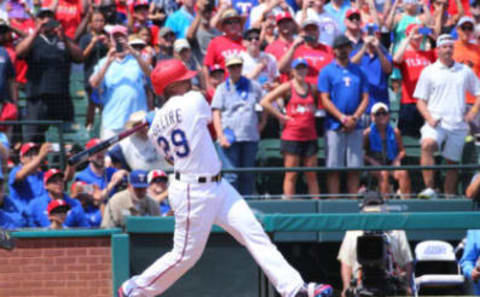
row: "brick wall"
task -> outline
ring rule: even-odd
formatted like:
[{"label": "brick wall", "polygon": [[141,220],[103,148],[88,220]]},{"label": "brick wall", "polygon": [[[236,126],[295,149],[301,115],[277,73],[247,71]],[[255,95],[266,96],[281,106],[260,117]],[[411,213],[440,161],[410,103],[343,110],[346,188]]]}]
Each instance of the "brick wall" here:
[{"label": "brick wall", "polygon": [[68,297],[112,297],[112,284],[110,238],[98,238],[39,238],[17,239],[17,249],[9,252],[0,249],[0,297],[6,297]]}]

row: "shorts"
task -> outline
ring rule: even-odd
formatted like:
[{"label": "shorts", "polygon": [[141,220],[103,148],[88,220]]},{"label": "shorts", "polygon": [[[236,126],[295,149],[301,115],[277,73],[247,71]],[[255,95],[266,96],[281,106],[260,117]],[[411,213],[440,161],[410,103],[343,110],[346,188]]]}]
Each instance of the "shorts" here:
[{"label": "shorts", "polygon": [[318,141],[316,140],[304,141],[299,141],[281,140],[281,152],[283,153],[287,153],[300,156],[301,157],[309,157],[313,155],[316,155],[318,151]]},{"label": "shorts", "polygon": [[363,129],[357,129],[348,133],[332,130],[326,130],[325,138],[326,140],[326,167],[358,167],[363,166],[363,159],[364,155],[363,146]]},{"label": "shorts", "polygon": [[424,123],[424,120],[417,108],[415,103],[410,104],[401,104],[399,112],[398,121],[398,128],[401,132],[401,136],[409,136],[417,138],[420,137],[420,130]]},{"label": "shorts", "polygon": [[427,124],[425,124],[421,129],[421,142],[425,139],[432,139],[436,142],[439,149],[443,157],[449,160],[457,162],[461,160],[463,149],[465,143],[465,139],[468,133],[468,130],[448,130],[438,126],[434,128]]}]

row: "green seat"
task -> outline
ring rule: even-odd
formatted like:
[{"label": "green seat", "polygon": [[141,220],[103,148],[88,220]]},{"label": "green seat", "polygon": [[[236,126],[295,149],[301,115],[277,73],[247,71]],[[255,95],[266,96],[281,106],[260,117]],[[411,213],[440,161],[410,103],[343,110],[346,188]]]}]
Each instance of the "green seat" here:
[{"label": "green seat", "polygon": [[403,145],[404,145],[406,151],[406,155],[409,157],[420,158],[421,152],[420,138],[417,138],[409,136],[402,136]]}]

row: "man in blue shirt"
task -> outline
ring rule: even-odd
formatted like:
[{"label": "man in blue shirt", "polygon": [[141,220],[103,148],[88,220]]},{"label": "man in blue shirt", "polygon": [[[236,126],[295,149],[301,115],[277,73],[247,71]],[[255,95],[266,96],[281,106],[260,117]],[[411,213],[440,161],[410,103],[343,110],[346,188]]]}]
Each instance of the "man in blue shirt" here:
[{"label": "man in blue shirt", "polygon": [[[321,99],[327,113],[325,120],[326,138],[326,167],[356,167],[363,166],[363,138],[362,127],[358,121],[364,112],[368,104],[368,81],[359,66],[350,62],[349,55],[352,49],[351,41],[344,35],[339,35],[334,39],[333,46],[335,60],[323,68],[318,79],[318,89],[321,93]],[[332,195],[340,192],[339,172],[332,172],[327,177],[327,188]],[[348,192],[353,194],[358,192],[360,172],[348,172],[347,184]]]},{"label": "man in blue shirt", "polygon": [[464,251],[459,263],[462,269],[464,276],[469,280],[474,282],[474,291],[475,295],[480,295],[480,281],[479,283],[480,275],[480,266],[477,264],[479,259],[480,253],[480,230],[468,230],[467,235]]},{"label": "man in blue shirt", "polygon": [[192,0],[183,0],[182,3],[183,3],[182,7],[173,14],[169,15],[165,23],[165,26],[171,28],[174,33],[178,39],[182,39],[186,38],[186,33],[190,25],[192,24],[195,17],[195,12],[194,7],[196,1]]},{"label": "man in blue shirt", "polygon": [[351,62],[359,65],[366,76],[368,81],[369,98],[369,102],[363,118],[370,119],[371,108],[375,103],[380,102],[384,103],[387,107],[389,106],[388,91],[388,78],[392,71],[392,58],[386,49],[380,44],[378,26],[371,24],[366,26],[367,35],[364,39],[364,42],[358,52],[351,57]]},{"label": "man in blue shirt", "polygon": [[[101,151],[90,157],[88,166],[82,171],[75,176],[75,181],[82,181],[89,185],[93,185],[101,191],[95,191],[94,195],[94,200],[106,202],[104,201],[116,192],[116,188],[129,173],[125,170],[118,170],[112,167],[105,167],[105,151]],[[100,143],[101,140],[97,138],[91,138],[86,145],[86,150]]]},{"label": "man in blue shirt", "polygon": [[9,188],[9,192],[12,199],[18,204],[22,211],[26,208],[29,202],[35,198],[45,194],[45,189],[43,185],[43,172],[40,167],[45,158],[51,150],[51,146],[48,142],[39,147],[36,143],[29,142],[22,145],[20,151],[20,164],[16,166],[10,171],[8,180]]},{"label": "man in blue shirt", "polygon": [[25,213],[27,221],[28,227],[49,227],[51,223],[48,217],[47,207],[50,202],[55,199],[63,199],[71,208],[66,217],[64,224],[65,227],[89,227],[89,224],[84,212],[79,201],[70,197],[64,193],[64,173],[57,169],[49,169],[44,176],[44,182],[46,193],[41,196],[36,198],[30,202]]},{"label": "man in blue shirt", "polygon": [[9,230],[24,227],[26,226],[26,222],[22,215],[21,210],[19,206],[15,201],[5,194],[4,189],[4,177],[0,169],[0,228]]}]

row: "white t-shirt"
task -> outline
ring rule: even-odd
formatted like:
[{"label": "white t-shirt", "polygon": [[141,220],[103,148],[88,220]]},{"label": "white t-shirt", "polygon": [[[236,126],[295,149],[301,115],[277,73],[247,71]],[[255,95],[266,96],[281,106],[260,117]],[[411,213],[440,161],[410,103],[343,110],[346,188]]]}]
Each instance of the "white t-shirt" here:
[{"label": "white t-shirt", "polygon": [[462,129],[468,129],[468,126],[464,119],[466,108],[465,96],[467,91],[476,96],[480,95],[480,81],[468,66],[455,62],[453,66],[448,68],[438,60],[436,62],[424,68],[417,83],[414,94],[415,98],[426,101],[428,110],[434,118],[440,119],[440,126],[445,129],[449,130]]},{"label": "white t-shirt", "polygon": [[[333,17],[329,13],[325,11],[319,14],[313,8],[308,8],[306,12],[307,12],[306,20],[314,20],[317,22],[319,29],[319,42],[332,46],[334,38],[342,33],[339,28]],[[295,19],[297,23],[301,25],[302,15],[303,12],[300,9],[296,14]]]},{"label": "white t-shirt", "polygon": [[212,140],[206,125],[212,120],[212,113],[209,105],[201,93],[196,91],[190,91],[183,95],[171,97],[156,113],[148,133],[150,139],[155,145],[162,156],[174,162],[174,171],[186,174],[208,175],[212,176],[218,174],[221,168],[221,164],[219,160]]},{"label": "white t-shirt", "polygon": [[278,69],[277,63],[274,57],[269,54],[261,51],[258,57],[254,57],[246,52],[242,52],[241,57],[242,55],[243,61],[242,75],[247,75],[253,72],[263,59],[267,59],[267,66],[259,74],[256,79],[261,85],[267,82],[272,82],[280,75]]},{"label": "white t-shirt", "polygon": [[[393,231],[386,232],[389,238],[391,252],[395,263],[402,267],[409,263],[413,260],[406,234],[404,230],[391,230]],[[337,259],[341,262],[346,264],[352,267],[352,271],[356,274],[360,266],[357,260],[357,238],[362,235],[364,231],[358,230],[354,230],[352,231],[347,231],[341,245]]]}]

